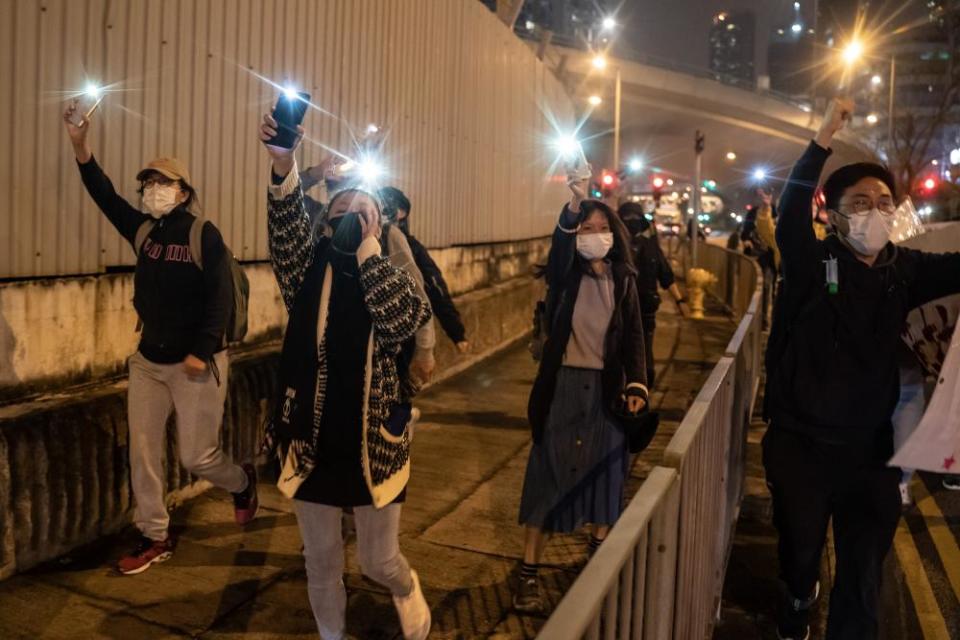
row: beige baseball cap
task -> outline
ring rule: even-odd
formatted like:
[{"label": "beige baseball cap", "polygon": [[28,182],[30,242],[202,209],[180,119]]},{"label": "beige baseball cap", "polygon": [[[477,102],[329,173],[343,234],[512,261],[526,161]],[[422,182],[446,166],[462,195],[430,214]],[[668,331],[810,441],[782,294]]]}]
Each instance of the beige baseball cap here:
[{"label": "beige baseball cap", "polygon": [[192,185],[185,163],[176,158],[168,157],[159,157],[148,163],[137,175],[137,181],[143,181],[147,173],[153,171],[159,173],[172,180],[181,180],[189,186],[193,186]]}]

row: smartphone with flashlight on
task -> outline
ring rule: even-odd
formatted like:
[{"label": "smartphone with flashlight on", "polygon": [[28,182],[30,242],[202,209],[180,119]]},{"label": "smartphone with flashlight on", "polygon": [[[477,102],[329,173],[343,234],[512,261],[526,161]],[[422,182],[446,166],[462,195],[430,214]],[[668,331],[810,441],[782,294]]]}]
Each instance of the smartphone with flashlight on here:
[{"label": "smartphone with flashlight on", "polygon": [[564,162],[564,168],[567,174],[571,178],[575,178],[582,181],[589,180],[592,176],[592,168],[586,160],[585,156],[582,151],[579,151],[571,157],[566,158]]},{"label": "smartphone with flashlight on", "polygon": [[298,128],[304,118],[311,96],[304,92],[284,91],[279,97],[271,115],[277,123],[277,134],[266,143],[270,145],[286,148],[292,148],[298,136]]},{"label": "smartphone with flashlight on", "polygon": [[91,117],[102,101],[103,97],[102,92],[98,90],[88,90],[76,98],[76,108],[69,119],[72,124],[78,127],[83,127],[86,121]]}]

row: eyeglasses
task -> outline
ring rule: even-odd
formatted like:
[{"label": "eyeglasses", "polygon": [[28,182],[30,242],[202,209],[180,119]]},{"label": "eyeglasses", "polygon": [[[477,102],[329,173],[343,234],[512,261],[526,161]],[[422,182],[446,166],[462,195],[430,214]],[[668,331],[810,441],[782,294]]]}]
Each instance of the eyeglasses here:
[{"label": "eyeglasses", "polygon": [[153,175],[144,179],[141,185],[143,189],[154,186],[169,186],[177,183],[178,181],[170,179],[165,176],[159,175]]},{"label": "eyeglasses", "polygon": [[838,213],[847,217],[854,216],[867,216],[875,207],[882,215],[892,215],[896,212],[897,206],[892,198],[881,198],[875,202],[869,198],[863,197],[859,197],[848,201],[839,203]]}]

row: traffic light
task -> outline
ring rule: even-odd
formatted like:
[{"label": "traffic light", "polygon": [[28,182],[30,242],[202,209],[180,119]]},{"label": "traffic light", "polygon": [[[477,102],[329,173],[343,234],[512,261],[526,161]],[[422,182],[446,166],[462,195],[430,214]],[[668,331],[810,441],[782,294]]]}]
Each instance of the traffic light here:
[{"label": "traffic light", "polygon": [[936,189],[938,185],[938,181],[933,177],[927,177],[922,183],[923,190],[928,193],[932,193]]},{"label": "traffic light", "polygon": [[590,181],[589,194],[590,198],[599,199],[603,197],[600,183],[596,181]]},{"label": "traffic light", "polygon": [[601,176],[602,196],[606,198],[611,197],[616,189],[619,181],[616,175],[610,171],[604,170]]}]

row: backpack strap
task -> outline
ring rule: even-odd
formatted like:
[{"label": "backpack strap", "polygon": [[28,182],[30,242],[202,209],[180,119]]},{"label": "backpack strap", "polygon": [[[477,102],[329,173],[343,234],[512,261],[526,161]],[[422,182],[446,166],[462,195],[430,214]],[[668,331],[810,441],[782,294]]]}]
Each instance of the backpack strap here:
[{"label": "backpack strap", "polygon": [[206,221],[204,218],[197,216],[192,223],[189,233],[189,246],[192,259],[194,263],[201,271],[203,270],[202,247],[202,232]]},{"label": "backpack strap", "polygon": [[148,236],[155,226],[155,222],[152,220],[144,220],[138,228],[135,235],[133,247],[136,255],[139,256],[141,250]]}]

